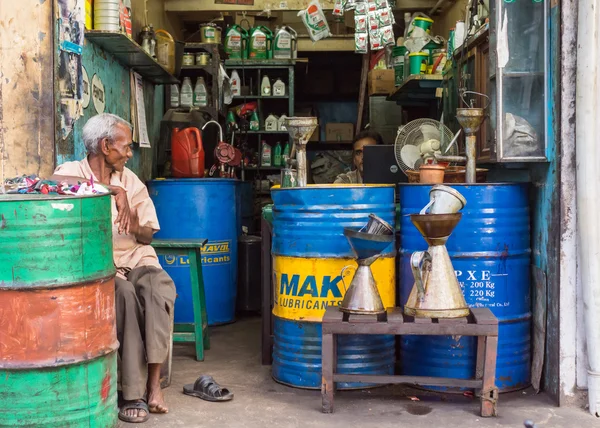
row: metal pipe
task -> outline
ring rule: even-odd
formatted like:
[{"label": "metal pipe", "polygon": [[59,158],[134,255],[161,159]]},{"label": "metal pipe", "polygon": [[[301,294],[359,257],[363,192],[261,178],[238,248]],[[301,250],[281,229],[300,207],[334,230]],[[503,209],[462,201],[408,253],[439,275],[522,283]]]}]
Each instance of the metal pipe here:
[{"label": "metal pipe", "polygon": [[476,182],[476,136],[472,134],[468,134],[466,138],[466,183],[471,184]]},{"label": "metal pipe", "polygon": [[298,146],[297,154],[296,155],[297,165],[298,187],[307,187],[307,164],[306,149],[306,145],[301,142]]},{"label": "metal pipe", "polygon": [[447,156],[436,154],[435,155],[434,154],[435,158],[437,161],[447,162],[458,163],[465,163],[468,159],[464,156]]},{"label": "metal pipe", "polygon": [[600,265],[596,257],[600,252],[600,224],[597,219],[600,208],[600,199],[598,195],[598,184],[600,180],[600,169],[598,165],[600,158],[600,147],[596,141],[600,131],[600,4],[600,0],[579,0],[578,32],[577,39],[586,43],[577,43],[577,57],[586,59],[577,62],[576,73],[576,103],[577,107],[576,120],[577,210],[579,249],[581,276],[584,321],[586,336],[588,364],[588,390],[589,412],[600,418],[600,327]]}]

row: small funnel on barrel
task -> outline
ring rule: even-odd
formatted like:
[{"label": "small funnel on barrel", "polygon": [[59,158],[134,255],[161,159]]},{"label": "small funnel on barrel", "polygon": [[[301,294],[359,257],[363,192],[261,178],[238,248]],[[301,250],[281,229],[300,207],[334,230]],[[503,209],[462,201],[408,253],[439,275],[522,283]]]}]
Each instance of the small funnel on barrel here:
[{"label": "small funnel on barrel", "polygon": [[286,128],[293,140],[293,144],[292,151],[290,155],[290,163],[296,153],[296,168],[298,172],[298,187],[307,187],[307,170],[306,145],[318,125],[318,119],[315,117],[290,117],[285,119]]}]

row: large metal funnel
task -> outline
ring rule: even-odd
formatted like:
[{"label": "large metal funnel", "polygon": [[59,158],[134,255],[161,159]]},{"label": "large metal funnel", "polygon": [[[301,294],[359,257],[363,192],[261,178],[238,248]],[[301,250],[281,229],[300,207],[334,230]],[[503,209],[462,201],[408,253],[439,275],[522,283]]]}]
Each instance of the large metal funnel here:
[{"label": "large metal funnel", "polygon": [[456,117],[457,120],[467,135],[476,133],[479,129],[481,124],[485,118],[484,108],[457,108]]},{"label": "large metal funnel", "polygon": [[306,144],[311,137],[318,124],[318,119],[315,117],[290,117],[285,119],[286,128],[293,140],[292,157],[294,152],[296,155],[298,176],[298,183],[299,187],[307,187],[307,171],[306,148]]}]

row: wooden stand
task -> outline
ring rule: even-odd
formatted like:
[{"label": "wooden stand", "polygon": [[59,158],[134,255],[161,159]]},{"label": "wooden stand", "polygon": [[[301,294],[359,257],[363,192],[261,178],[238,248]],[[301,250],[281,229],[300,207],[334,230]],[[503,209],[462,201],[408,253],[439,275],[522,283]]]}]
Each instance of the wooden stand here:
[{"label": "wooden stand", "polygon": [[[498,390],[495,385],[495,376],[498,338],[498,320],[488,308],[472,308],[469,316],[465,318],[445,319],[416,318],[404,315],[400,308],[392,308],[384,315],[350,315],[342,313],[337,307],[327,307],[322,323],[322,412],[333,413],[335,382],[359,382],[379,384],[395,384],[404,383],[408,384],[474,388],[480,391],[481,399],[481,415],[484,417],[497,416],[496,407],[498,397]],[[337,351],[336,334],[386,335],[440,335],[477,336],[478,341],[475,379],[461,379],[436,377],[342,374],[336,373]]]}]

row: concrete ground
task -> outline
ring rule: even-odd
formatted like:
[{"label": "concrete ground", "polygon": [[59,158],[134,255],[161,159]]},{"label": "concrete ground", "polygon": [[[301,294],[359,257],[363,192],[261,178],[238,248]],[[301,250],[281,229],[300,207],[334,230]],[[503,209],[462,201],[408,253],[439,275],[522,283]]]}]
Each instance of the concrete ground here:
[{"label": "concrete ground", "polygon": [[[545,394],[536,395],[530,390],[500,395],[499,416],[495,418],[481,418],[478,413],[480,401],[461,396],[442,396],[399,386],[337,393],[334,414],[322,414],[320,391],[308,391],[283,386],[272,380],[269,366],[260,366],[260,318],[249,318],[230,325],[211,329],[211,350],[207,351],[205,362],[196,362],[192,345],[176,345],[174,350],[172,384],[164,393],[171,412],[165,415],[152,415],[144,427],[172,427],[267,428],[317,427],[346,428],[364,426],[381,428],[414,427],[507,427],[522,428],[524,420],[531,419],[540,427],[579,427],[600,426],[600,420],[578,407],[555,407]],[[234,390],[234,401],[223,403],[212,403],[182,394],[183,385],[194,381],[200,374],[210,374],[222,385]],[[136,425],[122,423],[122,427],[132,427]],[[411,401],[410,396],[418,397],[420,401]]]}]

